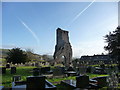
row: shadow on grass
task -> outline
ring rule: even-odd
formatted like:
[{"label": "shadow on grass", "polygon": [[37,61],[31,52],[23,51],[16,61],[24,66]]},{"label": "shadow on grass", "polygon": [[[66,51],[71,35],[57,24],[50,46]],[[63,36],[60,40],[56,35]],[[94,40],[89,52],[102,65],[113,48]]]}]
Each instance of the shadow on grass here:
[{"label": "shadow on grass", "polygon": [[57,89],[58,90],[74,90],[74,88],[71,88],[66,86],[62,84],[58,84],[56,85]]}]

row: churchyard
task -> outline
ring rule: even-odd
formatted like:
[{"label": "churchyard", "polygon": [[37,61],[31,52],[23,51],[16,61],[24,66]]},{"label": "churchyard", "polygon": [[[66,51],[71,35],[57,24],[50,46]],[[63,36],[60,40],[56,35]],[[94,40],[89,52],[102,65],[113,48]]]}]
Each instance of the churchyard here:
[{"label": "churchyard", "polygon": [[[91,89],[96,90],[100,89],[104,90],[109,89],[120,89],[120,73],[118,68],[119,66],[119,64],[117,60],[113,60],[109,58],[108,59],[109,55],[108,54],[107,59],[103,57],[106,55],[94,55],[94,58],[88,57],[88,61],[85,55],[83,59],[72,60],[72,50],[70,42],[69,43],[68,31],[63,30],[59,28],[57,30],[57,43],[55,47],[55,51],[53,56],[54,58],[52,61],[52,63],[46,62],[42,62],[38,55],[36,56],[38,59],[38,61],[32,60],[28,62],[27,60],[28,59],[23,56],[27,56],[27,54],[18,48],[12,49],[11,52],[8,54],[11,54],[12,57],[13,55],[15,56],[9,59],[8,57],[8,62],[11,62],[9,63],[2,63],[0,68],[2,80],[0,80],[1,81],[3,81],[0,84],[0,89],[5,90],[32,90],[30,89],[37,90],[70,90]],[[20,52],[24,59],[21,59],[21,55],[19,58],[15,58],[17,53],[14,52],[13,54],[12,50],[14,51],[18,51]],[[23,63],[20,64],[19,60],[22,60]],[[101,58],[101,59],[99,58],[100,56]],[[17,64],[15,63],[16,61],[17,63]],[[12,58],[12,63],[11,61]]]},{"label": "churchyard", "polygon": [[[64,67],[59,66],[55,67],[57,66],[49,66],[51,65],[44,66],[38,67],[30,65],[28,66],[24,65],[20,66],[19,64],[17,67],[17,65],[13,67],[14,66],[9,66],[7,63],[5,68],[4,66],[5,70],[6,68],[5,72],[3,69],[2,74],[3,72],[2,77],[2,81],[1,86],[3,86],[8,89],[13,88],[13,82],[21,82],[26,81],[28,76],[35,77],[41,76],[45,76],[45,79],[49,82],[58,90],[60,90],[64,88],[64,90],[67,88],[72,88],[72,90],[74,90],[74,89],[79,87],[80,89],[79,85],[84,85],[83,82],[78,85],[76,83],[77,79],[76,77],[80,76],[85,76],[83,75],[87,76],[85,78],[83,77],[84,79],[84,80],[88,78],[89,78],[88,80],[93,78],[100,77],[106,77],[111,76],[107,73],[111,71],[109,71],[106,73],[100,72],[98,68],[101,68],[100,65],[88,65],[87,68],[83,68],[77,69],[79,68],[73,69],[75,68],[69,68],[70,71],[75,72],[77,73],[72,74],[74,73],[66,73],[66,71]],[[105,82],[107,83],[101,87],[95,87],[98,88],[107,88],[111,87],[109,86],[110,80],[109,82]],[[110,70],[112,66],[113,69],[115,69],[116,65],[114,64],[109,67]],[[106,71],[109,65],[105,65]],[[91,81],[87,81],[87,80],[84,82],[92,82],[92,79]],[[13,76],[14,77],[19,77],[15,79],[15,78],[13,80]],[[118,83],[117,88],[119,88],[120,87]],[[80,83],[82,79],[79,79],[81,80],[78,80]],[[93,70],[89,68],[92,67],[93,69]],[[112,77],[114,80],[116,79]],[[96,68],[97,66],[97,70]],[[93,81],[94,83],[94,80]]]}]

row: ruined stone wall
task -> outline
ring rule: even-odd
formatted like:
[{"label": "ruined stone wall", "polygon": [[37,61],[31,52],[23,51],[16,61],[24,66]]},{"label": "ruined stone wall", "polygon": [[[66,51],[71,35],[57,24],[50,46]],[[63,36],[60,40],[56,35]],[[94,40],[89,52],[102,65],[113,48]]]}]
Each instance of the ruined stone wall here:
[{"label": "ruined stone wall", "polygon": [[64,56],[64,61],[65,59],[64,63],[65,61],[65,66],[69,66],[71,62],[72,58],[72,50],[69,40],[68,31],[63,30],[59,28],[57,30],[57,40],[56,38],[57,42],[55,43],[57,43],[55,47],[54,58],[56,62],[60,62],[61,61],[61,57]]}]

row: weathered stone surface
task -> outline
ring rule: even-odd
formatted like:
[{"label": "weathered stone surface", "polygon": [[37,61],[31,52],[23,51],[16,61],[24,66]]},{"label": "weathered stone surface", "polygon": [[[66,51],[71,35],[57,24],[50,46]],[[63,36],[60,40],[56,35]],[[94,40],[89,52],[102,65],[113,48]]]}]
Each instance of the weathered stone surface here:
[{"label": "weathered stone surface", "polygon": [[55,47],[55,50],[53,58],[54,56],[54,58],[57,63],[61,63],[62,61],[61,60],[63,56],[65,61],[64,62],[64,63],[66,67],[69,67],[72,59],[72,50],[71,45],[69,41],[68,31],[65,31],[59,28],[57,30],[57,43]]}]

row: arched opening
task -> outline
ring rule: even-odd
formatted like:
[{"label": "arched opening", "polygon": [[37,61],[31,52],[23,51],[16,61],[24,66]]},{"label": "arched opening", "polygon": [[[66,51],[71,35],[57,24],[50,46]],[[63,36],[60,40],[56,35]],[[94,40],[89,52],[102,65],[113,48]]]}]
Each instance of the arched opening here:
[{"label": "arched opening", "polygon": [[62,64],[65,65],[66,61],[66,57],[63,55],[61,58]]}]

